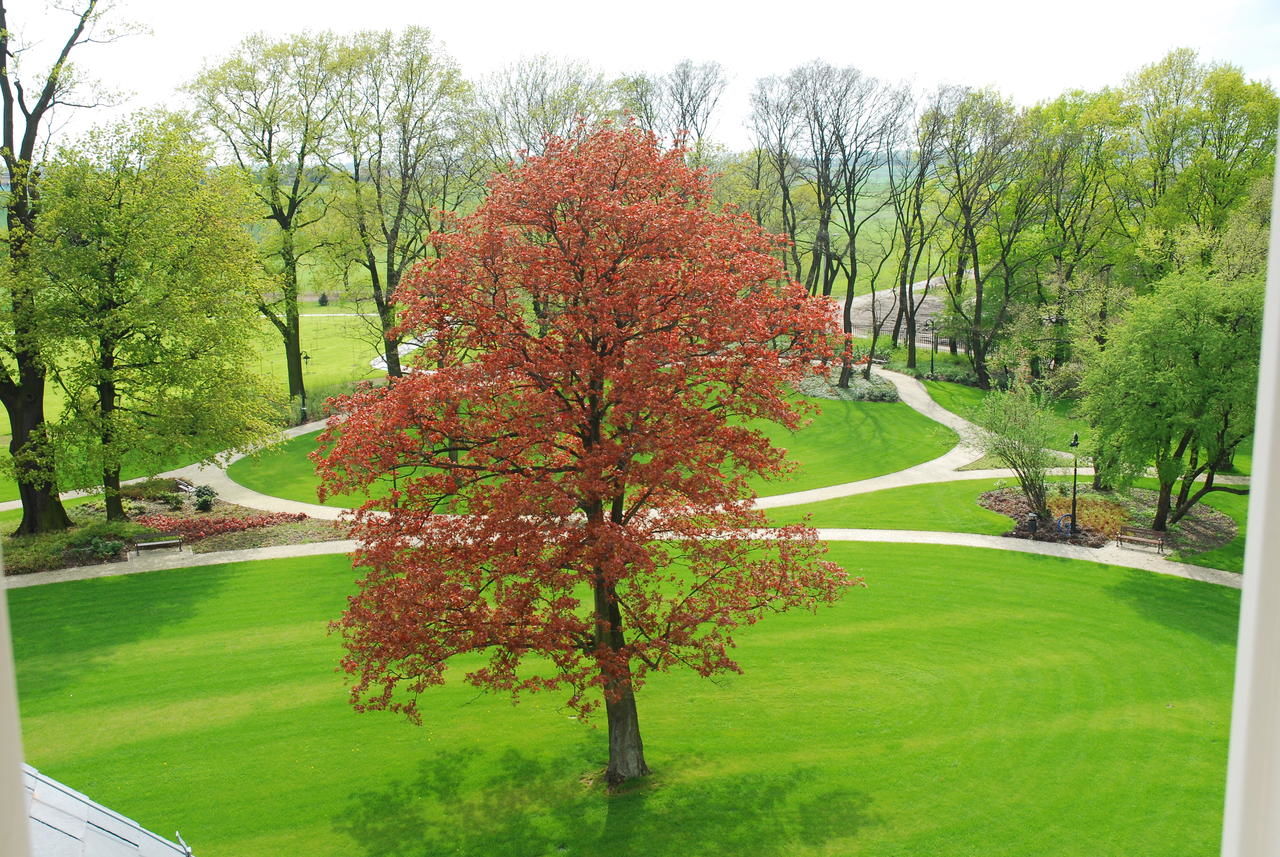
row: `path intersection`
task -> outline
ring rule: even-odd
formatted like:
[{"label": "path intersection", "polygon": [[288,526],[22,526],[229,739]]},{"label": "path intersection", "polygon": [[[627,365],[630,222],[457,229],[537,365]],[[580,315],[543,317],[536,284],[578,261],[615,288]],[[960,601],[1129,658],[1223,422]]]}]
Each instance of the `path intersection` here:
[{"label": "path intersection", "polygon": [[[954,430],[961,441],[944,455],[894,473],[826,487],[759,498],[755,505],[762,509],[799,505],[900,487],[951,481],[1015,477],[1008,469],[958,470],[983,456],[976,443],[977,428],[971,422],[937,405],[917,378],[877,368],[876,372],[896,385],[901,400],[919,413]],[[949,545],[1007,550],[1103,563],[1241,589],[1242,575],[1173,561],[1148,552],[1109,544],[1100,548],[944,531],[824,528],[817,530],[820,540]],[[278,558],[350,553],[356,546],[352,540],[339,540],[304,544],[196,554],[186,551],[132,555],[124,562],[35,573],[5,578],[7,588],[176,568]],[[231,480],[225,468],[244,455],[237,454],[220,465],[193,465],[158,474],[212,486],[223,501],[268,512],[302,513],[320,520],[338,520],[349,510],[279,498],[253,491]],[[326,426],[321,420],[283,431],[284,440],[316,431]],[[0,503],[0,510],[20,506],[16,502]],[[1080,468],[1080,474],[1092,473],[1092,469]]]}]

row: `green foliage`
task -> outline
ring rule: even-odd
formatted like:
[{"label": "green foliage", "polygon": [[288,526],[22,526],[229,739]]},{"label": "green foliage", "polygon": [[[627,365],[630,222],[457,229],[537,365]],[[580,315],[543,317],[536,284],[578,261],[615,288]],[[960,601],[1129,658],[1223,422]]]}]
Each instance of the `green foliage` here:
[{"label": "green foliage", "polygon": [[120,493],[122,497],[138,500],[160,501],[165,497],[175,494],[178,490],[177,480],[172,478],[160,478],[154,477],[138,482],[121,486]]},{"label": "green foliage", "polygon": [[1015,471],[1022,491],[1032,511],[1045,521],[1050,515],[1047,503],[1047,471],[1059,462],[1051,450],[1054,440],[1051,408],[1043,397],[1028,385],[1022,384],[1007,392],[993,392],[985,397],[974,416],[975,421],[982,429],[978,437],[979,445],[985,455],[998,459]]},{"label": "green foliage", "polygon": [[[101,561],[115,557],[127,542],[149,531],[146,527],[131,522],[99,521],[80,524],[62,532],[20,536],[8,536],[3,539],[3,550],[5,573],[14,575],[59,569],[68,565],[82,564],[87,556]],[[83,520],[83,515],[75,515],[77,519]]]},{"label": "green foliage", "polygon": [[92,133],[78,149],[64,149],[46,168],[42,194],[44,209],[35,252],[46,275],[41,287],[42,304],[49,318],[45,350],[66,404],[53,434],[59,453],[62,489],[102,485],[104,471],[120,472],[125,462],[157,468],[175,455],[198,459],[252,443],[271,430],[259,380],[244,367],[255,319],[253,283],[260,266],[239,220],[243,189],[232,175],[210,169],[209,155],[184,119],[162,115],[139,115],[124,124]]},{"label": "green foliage", "polygon": [[199,485],[194,490],[194,495],[195,499],[194,506],[197,511],[206,512],[212,511],[217,494],[215,489],[208,485]]},{"label": "green foliage", "polygon": [[[1228,284],[1203,274],[1179,274],[1163,279],[1152,294],[1135,299],[1124,323],[1116,328],[1105,349],[1094,354],[1082,384],[1086,395],[1081,408],[1098,433],[1097,458],[1112,478],[1132,479],[1154,463],[1164,506],[1154,524],[1158,530],[1175,521],[1197,500],[1202,490],[1191,485],[1201,474],[1211,477],[1226,468],[1235,449],[1253,433],[1263,294],[1260,276]],[[1176,503],[1172,497],[1175,483],[1182,483]]]},{"label": "green foliage", "polygon": [[840,399],[848,401],[883,402],[898,402],[900,398],[895,385],[886,379],[875,374],[869,379],[864,379],[859,370],[850,378],[848,388],[841,388],[836,383],[841,372],[838,364],[825,376],[807,376],[800,381],[799,390],[807,396],[829,399]]}]

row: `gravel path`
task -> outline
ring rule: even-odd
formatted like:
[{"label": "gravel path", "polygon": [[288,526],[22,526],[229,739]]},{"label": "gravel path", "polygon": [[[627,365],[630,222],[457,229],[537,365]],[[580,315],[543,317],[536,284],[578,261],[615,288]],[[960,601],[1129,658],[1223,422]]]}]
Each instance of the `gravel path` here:
[{"label": "gravel path", "polygon": [[[957,469],[982,457],[974,442],[977,429],[971,422],[937,405],[917,379],[900,373],[879,369],[875,370],[896,385],[901,401],[924,415],[955,430],[961,441],[945,455],[894,473],[848,483],[757,499],[756,508],[765,509],[804,504],[905,486],[950,481],[1014,477],[1012,470],[998,469],[961,471]],[[1144,550],[1109,546],[1094,548],[975,534],[913,530],[847,529],[818,529],[819,538],[830,541],[854,541],[949,545],[1007,550],[1109,564],[1240,589],[1242,575],[1173,561]],[[5,578],[6,589],[58,582],[194,566],[286,557],[347,553],[355,548],[352,541],[332,541],[297,545],[195,554],[185,551],[152,551],[141,557],[132,555],[126,562],[75,568]],[[275,497],[248,489],[230,479],[224,467],[244,456],[238,453],[221,466],[193,465],[158,474],[213,486],[222,500],[268,512],[300,512],[321,520],[336,520],[347,510]],[[281,440],[313,432],[326,426],[322,420],[284,430]],[[19,508],[20,502],[0,503],[0,509]],[[1090,468],[1079,468],[1080,475],[1093,473]],[[79,496],[85,492],[74,492],[63,496]],[[1070,467],[1055,472],[1071,473]]]}]

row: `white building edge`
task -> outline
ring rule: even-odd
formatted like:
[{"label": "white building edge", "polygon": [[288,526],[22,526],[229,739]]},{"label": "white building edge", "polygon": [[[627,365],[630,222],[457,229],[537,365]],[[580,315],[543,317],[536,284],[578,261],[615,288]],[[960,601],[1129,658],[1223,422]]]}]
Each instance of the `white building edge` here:
[{"label": "white building edge", "polygon": [[23,777],[31,852],[36,857],[174,857],[193,857],[187,848],[148,831],[136,822],[100,805],[85,795],[49,778],[30,766],[23,764]]}]

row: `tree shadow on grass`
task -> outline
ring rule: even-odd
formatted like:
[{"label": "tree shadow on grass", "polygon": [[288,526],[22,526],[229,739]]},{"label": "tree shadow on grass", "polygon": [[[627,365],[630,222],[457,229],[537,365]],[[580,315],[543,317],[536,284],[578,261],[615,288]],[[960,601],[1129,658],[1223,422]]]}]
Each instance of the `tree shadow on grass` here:
[{"label": "tree shadow on grass", "polygon": [[774,775],[752,774],[726,776],[720,780],[663,785],[659,780],[644,780],[612,796],[582,776],[585,754],[538,760],[511,749],[494,758],[473,750],[446,752],[420,765],[413,779],[391,782],[383,788],[354,794],[346,811],[334,823],[335,829],[353,839],[358,853],[372,857],[434,857],[439,854],[514,857],[541,855],[588,857],[604,854],[655,857],[722,857],[788,855],[801,843],[816,850],[827,841],[855,837],[863,827],[876,823],[868,796],[838,783],[823,782],[825,774],[809,768]]},{"label": "tree shadow on grass", "polygon": [[164,627],[187,620],[198,604],[216,595],[233,573],[229,568],[213,566],[78,581],[12,589],[7,594],[15,656],[19,674],[20,696],[27,703],[41,696],[55,695],[102,666],[117,647],[156,637]]},{"label": "tree shadow on grass", "polygon": [[1240,591],[1228,587],[1197,581],[1178,579],[1135,570],[1123,573],[1119,580],[1108,588],[1109,593],[1135,610],[1140,616],[1173,630],[1192,634],[1212,644],[1234,646],[1237,640]]}]

